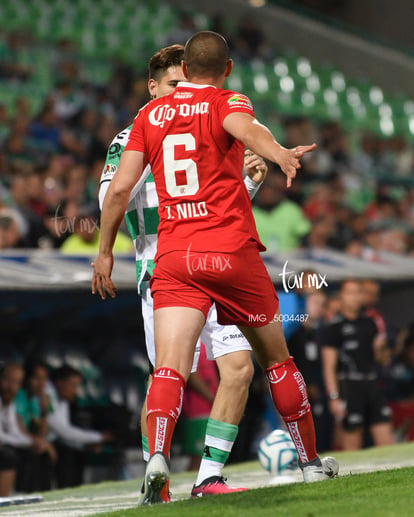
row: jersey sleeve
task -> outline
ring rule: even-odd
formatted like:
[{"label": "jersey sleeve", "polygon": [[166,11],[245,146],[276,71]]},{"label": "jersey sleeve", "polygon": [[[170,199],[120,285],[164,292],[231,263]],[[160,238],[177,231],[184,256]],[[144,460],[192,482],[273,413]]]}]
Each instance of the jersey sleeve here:
[{"label": "jersey sleeve", "polygon": [[146,153],[145,140],[145,107],[139,111],[137,116],[134,121],[129,138],[129,140],[124,150],[132,150],[141,152]]},{"label": "jersey sleeve", "polygon": [[254,117],[254,111],[253,106],[249,98],[242,94],[235,92],[227,91],[220,97],[219,104],[219,114],[220,120],[222,123],[227,116],[232,113],[246,113]]},{"label": "jersey sleeve", "polygon": [[98,196],[100,209],[102,210],[103,202],[110,183],[112,179],[117,171],[121,155],[123,151],[125,144],[121,145],[118,141],[120,133],[114,138],[109,147],[107,152],[105,164],[101,174],[99,185],[99,191]]}]

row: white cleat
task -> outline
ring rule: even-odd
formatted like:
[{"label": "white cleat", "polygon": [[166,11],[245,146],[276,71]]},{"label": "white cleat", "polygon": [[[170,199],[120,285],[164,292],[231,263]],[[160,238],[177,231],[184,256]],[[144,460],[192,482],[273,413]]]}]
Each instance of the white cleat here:
[{"label": "white cleat", "polygon": [[308,465],[303,467],[301,466],[302,471],[305,484],[306,483],[327,480],[332,479],[338,475],[339,469],[339,465],[336,459],[332,457],[327,457],[321,460],[321,465]]},{"label": "white cleat", "polygon": [[151,457],[147,464],[144,481],[141,491],[138,497],[138,505],[141,506],[166,502],[163,499],[162,492],[169,479],[169,472],[168,461],[162,452],[156,452]]}]

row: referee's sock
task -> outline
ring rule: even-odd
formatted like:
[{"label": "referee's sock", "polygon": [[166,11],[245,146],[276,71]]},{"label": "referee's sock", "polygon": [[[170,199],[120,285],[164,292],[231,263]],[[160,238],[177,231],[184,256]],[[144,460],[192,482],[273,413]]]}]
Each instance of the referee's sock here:
[{"label": "referee's sock", "polygon": [[203,454],[195,485],[198,486],[206,479],[213,476],[221,476],[224,465],[228,459],[233,445],[238,433],[238,426],[209,418],[206,429],[205,445]]}]

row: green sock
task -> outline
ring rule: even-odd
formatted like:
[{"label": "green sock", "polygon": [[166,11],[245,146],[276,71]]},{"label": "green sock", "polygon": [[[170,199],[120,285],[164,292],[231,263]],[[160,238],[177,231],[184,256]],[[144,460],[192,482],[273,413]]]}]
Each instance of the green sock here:
[{"label": "green sock", "polygon": [[145,462],[148,462],[150,454],[149,448],[148,437],[142,435],[142,444],[143,458]]},{"label": "green sock", "polygon": [[230,454],[233,445],[238,433],[238,426],[219,421],[209,418],[206,429],[205,446],[203,455],[196,483],[198,485],[207,478],[213,476],[221,476],[222,469]]}]

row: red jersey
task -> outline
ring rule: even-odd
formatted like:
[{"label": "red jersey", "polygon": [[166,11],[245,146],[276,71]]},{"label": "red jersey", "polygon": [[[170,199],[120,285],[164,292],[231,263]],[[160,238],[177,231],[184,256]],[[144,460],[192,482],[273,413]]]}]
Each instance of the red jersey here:
[{"label": "red jersey", "polygon": [[157,258],[171,251],[179,250],[232,252],[240,248],[249,240],[255,241],[260,251],[266,250],[259,240],[251,208],[251,202],[244,184],[242,176],[244,145],[223,129],[223,121],[228,114],[235,112],[247,113],[254,116],[253,108],[248,98],[238,93],[209,86],[189,83],[180,83],[172,94],[150,102],[137,115],[125,150],[137,150],[145,153],[151,166],[159,199],[159,217]]}]

